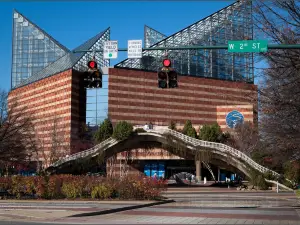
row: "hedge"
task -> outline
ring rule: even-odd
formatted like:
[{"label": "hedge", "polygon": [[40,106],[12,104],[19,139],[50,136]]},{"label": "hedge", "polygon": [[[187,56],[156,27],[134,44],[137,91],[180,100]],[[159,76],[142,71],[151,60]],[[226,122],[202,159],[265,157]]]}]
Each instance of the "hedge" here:
[{"label": "hedge", "polygon": [[14,198],[24,198],[24,197],[44,199],[60,199],[64,198],[71,199],[79,198],[108,199],[113,199],[117,198],[120,199],[143,200],[153,200],[161,198],[161,192],[166,189],[168,183],[164,180],[156,180],[152,178],[143,176],[129,176],[121,178],[111,178],[91,176],[58,175],[57,175],[50,176],[38,176],[26,177],[22,176],[4,177],[0,177],[0,187],[1,191],[6,193]]}]

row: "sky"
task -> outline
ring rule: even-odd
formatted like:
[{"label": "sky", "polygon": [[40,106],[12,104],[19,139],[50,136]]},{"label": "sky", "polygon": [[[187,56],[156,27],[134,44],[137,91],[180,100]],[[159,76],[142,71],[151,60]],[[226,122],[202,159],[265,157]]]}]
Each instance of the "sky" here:
[{"label": "sky", "polygon": [[[118,40],[119,48],[127,48],[127,40],[143,40],[144,36],[144,25],[147,25],[155,29],[168,36],[217,11],[233,3],[235,1],[152,1],[109,1],[69,1],[61,2],[57,1],[49,2],[30,1],[26,2],[9,2],[0,2],[0,27],[1,31],[0,40],[0,90],[10,90],[11,76],[12,46],[12,22],[13,10],[15,9],[41,28],[66,47],[72,49],[80,45],[84,42],[98,33],[110,27],[111,31],[111,40]],[[118,52],[119,56],[117,60],[111,60],[111,67],[126,58],[127,52]]]}]

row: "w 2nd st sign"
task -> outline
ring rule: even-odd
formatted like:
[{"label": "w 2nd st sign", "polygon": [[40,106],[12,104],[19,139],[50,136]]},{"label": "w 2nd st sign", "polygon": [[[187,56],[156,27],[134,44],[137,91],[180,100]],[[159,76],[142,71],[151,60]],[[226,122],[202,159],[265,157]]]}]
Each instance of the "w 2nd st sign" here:
[{"label": "w 2nd st sign", "polygon": [[240,41],[228,41],[228,52],[251,52],[249,53],[256,52],[267,52],[268,48],[268,45],[267,40],[244,40]]}]

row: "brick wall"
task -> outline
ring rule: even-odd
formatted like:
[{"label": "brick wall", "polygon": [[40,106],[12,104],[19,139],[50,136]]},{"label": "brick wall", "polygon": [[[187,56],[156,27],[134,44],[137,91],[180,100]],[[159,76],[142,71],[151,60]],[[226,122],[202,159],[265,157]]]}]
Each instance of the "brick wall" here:
[{"label": "brick wall", "polygon": [[16,110],[26,107],[24,114],[32,115],[36,138],[39,150],[39,160],[44,161],[49,164],[49,154],[53,145],[53,134],[55,133],[57,137],[56,141],[59,145],[57,152],[62,156],[78,151],[75,144],[71,142],[77,138],[75,138],[80,122],[80,117],[84,116],[80,110],[81,105],[79,103],[80,90],[79,85],[79,74],[73,73],[72,69],[66,71],[13,90],[9,94],[9,103],[17,101],[18,106]]},{"label": "brick wall", "polygon": [[151,122],[157,125],[168,125],[172,119],[178,126],[183,126],[186,120],[190,119],[195,127],[218,122],[223,130],[228,129],[225,122],[226,114],[233,110],[239,110],[244,114],[245,119],[253,122],[257,116],[253,112],[257,107],[257,86],[241,82],[234,82],[187,76],[179,76],[178,80],[179,88],[173,89],[161,89],[157,87],[157,74],[152,72],[148,72],[133,70],[111,68],[109,71],[109,113],[113,122],[114,123],[120,120],[125,120],[129,121],[135,125],[139,124],[143,124]]}]

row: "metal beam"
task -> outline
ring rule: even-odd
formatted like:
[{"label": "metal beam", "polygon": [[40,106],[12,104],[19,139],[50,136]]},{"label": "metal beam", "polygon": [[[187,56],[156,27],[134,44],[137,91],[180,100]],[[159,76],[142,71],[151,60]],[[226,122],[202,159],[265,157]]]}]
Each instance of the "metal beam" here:
[{"label": "metal beam", "polygon": [[[159,47],[149,48],[145,48],[141,49],[144,51],[145,50],[151,51],[152,49],[153,51],[158,50],[184,50],[203,49],[228,49],[228,45],[219,45],[217,46],[189,46],[171,47]],[[300,44],[289,45],[283,44],[280,45],[276,44],[270,44],[272,45],[268,45],[268,49],[300,49]],[[103,50],[82,50],[78,51],[73,51],[73,53],[90,52],[103,52]],[[125,48],[119,48],[118,51],[126,51],[129,49]]]}]

